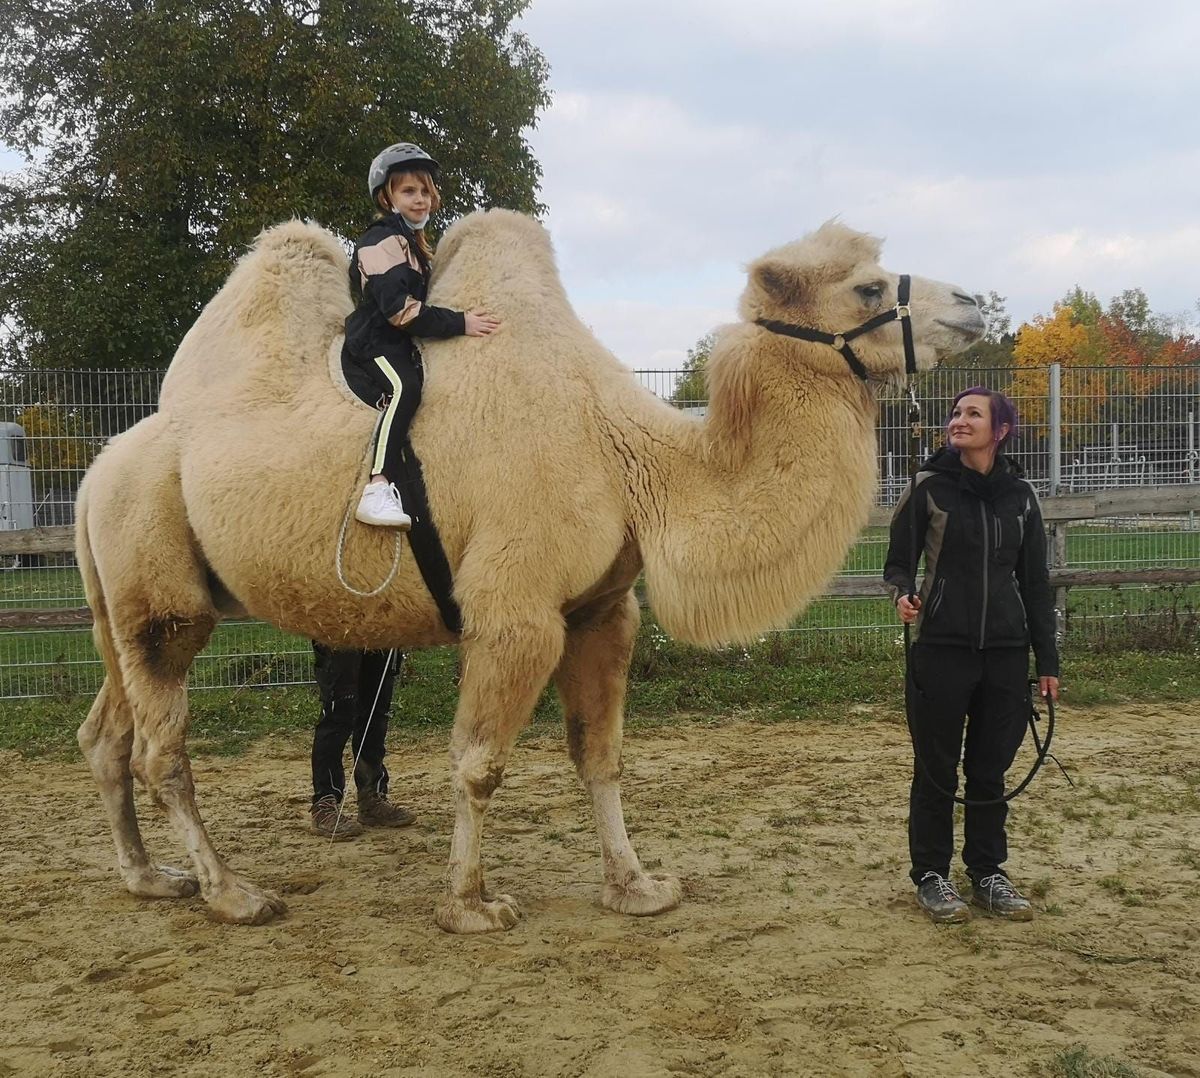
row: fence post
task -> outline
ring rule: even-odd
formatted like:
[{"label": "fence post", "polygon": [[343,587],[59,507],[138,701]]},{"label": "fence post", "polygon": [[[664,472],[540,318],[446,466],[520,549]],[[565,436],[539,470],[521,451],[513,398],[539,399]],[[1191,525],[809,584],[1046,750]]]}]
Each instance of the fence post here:
[{"label": "fence post", "polygon": [[1062,382],[1062,368],[1060,363],[1053,363],[1049,370],[1049,403],[1048,412],[1049,432],[1048,437],[1049,459],[1049,495],[1055,496],[1059,495],[1062,479],[1062,404],[1061,400]]},{"label": "fence post", "polygon": [[[1056,496],[1060,493],[1062,484],[1062,367],[1060,363],[1053,363],[1049,370],[1049,489],[1050,496]],[[1061,521],[1050,526],[1051,543],[1049,549],[1050,568],[1065,568],[1067,564],[1067,522]],[[1055,588],[1055,627],[1056,637],[1061,643],[1066,629],[1068,592],[1066,587]]]}]

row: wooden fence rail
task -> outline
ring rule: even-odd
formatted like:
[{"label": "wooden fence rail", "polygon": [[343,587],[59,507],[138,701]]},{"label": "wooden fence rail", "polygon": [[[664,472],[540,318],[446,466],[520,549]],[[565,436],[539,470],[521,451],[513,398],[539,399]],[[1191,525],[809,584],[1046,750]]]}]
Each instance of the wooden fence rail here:
[{"label": "wooden fence rail", "polygon": [[[1087,494],[1062,495],[1041,500],[1043,516],[1055,534],[1052,545],[1053,563],[1050,572],[1050,586],[1060,590],[1080,586],[1200,584],[1200,568],[1158,568],[1107,570],[1064,569],[1066,525],[1072,522],[1152,514],[1185,515],[1200,511],[1200,483],[1171,486],[1110,489]],[[74,527],[62,526],[16,531],[0,531],[0,557],[34,554],[67,553],[74,550]],[[0,610],[0,630],[45,629],[87,626],[93,621],[88,607],[44,607]],[[886,587],[878,577],[843,575],[831,581],[825,595],[844,598],[867,598],[887,595]],[[878,507],[872,511],[867,525],[879,527],[888,525],[893,511]]]}]

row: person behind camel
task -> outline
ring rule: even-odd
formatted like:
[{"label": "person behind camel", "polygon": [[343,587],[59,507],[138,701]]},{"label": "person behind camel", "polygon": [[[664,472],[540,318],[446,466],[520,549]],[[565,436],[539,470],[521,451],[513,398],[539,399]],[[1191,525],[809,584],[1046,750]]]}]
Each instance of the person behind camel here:
[{"label": "person behind camel", "polygon": [[358,306],[346,320],[342,363],[347,382],[356,395],[384,410],[376,430],[371,475],[356,508],[356,518],[363,523],[407,529],[412,525],[394,483],[409,427],[420,402],[424,373],[415,337],[488,336],[500,326],[495,318],[482,310],[460,311],[425,304],[433,252],[423,231],[430,215],[441,207],[436,181],[438,163],[413,143],[398,143],[384,149],[369,165],[368,188],[379,215],[357,241],[350,269],[351,292]]},{"label": "person behind camel", "polygon": [[[909,813],[910,876],[917,889],[917,903],[937,923],[969,920],[970,910],[949,879],[954,838],[953,811],[961,752],[967,800],[986,801],[1003,797],[1005,775],[1021,743],[1030,709],[1028,670],[1032,644],[1041,695],[1058,700],[1059,668],[1052,597],[1048,580],[1045,533],[1037,497],[1019,465],[1002,452],[1018,426],[1015,408],[1002,393],[978,386],[957,395],[947,425],[947,443],[921,466],[914,485],[895,508],[884,574],[902,622],[915,626],[906,679],[906,703],[915,749]],[[963,858],[972,887],[971,903],[994,915],[1021,921],[1033,919],[1032,905],[1011,883],[1002,867],[1007,858],[1006,803],[965,806]],[[924,551],[925,573],[920,595],[909,599],[919,553]]]},{"label": "person behind camel", "polygon": [[[314,672],[321,703],[320,717],[314,735],[311,760],[313,792],[310,814],[311,831],[323,837],[341,841],[362,834],[363,825],[378,827],[404,827],[415,821],[414,813],[388,800],[389,775],[383,760],[395,680],[405,657],[398,651],[333,649],[313,640]],[[357,819],[342,810],[346,781],[343,757],[349,741],[355,762],[353,770],[358,806]]]}]

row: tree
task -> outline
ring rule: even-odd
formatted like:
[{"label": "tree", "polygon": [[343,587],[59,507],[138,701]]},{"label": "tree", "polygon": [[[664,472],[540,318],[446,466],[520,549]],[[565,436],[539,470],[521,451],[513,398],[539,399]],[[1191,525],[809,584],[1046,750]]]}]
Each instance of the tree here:
[{"label": "tree", "polygon": [[372,213],[365,188],[368,162],[381,148],[398,139],[416,140],[442,163],[444,207],[434,227],[475,207],[494,204],[536,213],[540,170],[523,135],[548,101],[545,58],[511,24],[529,0],[67,0],[2,0],[0,18],[9,28],[0,44],[0,139],[26,154],[26,171],[0,179],[0,368],[107,368],[164,366],[187,328],[259,229],[292,216],[313,217],[346,237],[359,233]]},{"label": "tree", "polygon": [[674,403],[681,406],[694,406],[706,404],[708,399],[708,393],[706,367],[715,339],[715,332],[710,332],[698,340],[696,344],[688,350],[682,375],[674,390],[670,399]]},{"label": "tree", "polygon": [[1012,390],[1021,401],[1022,419],[1031,424],[1045,423],[1049,365],[1059,363],[1068,374],[1064,380],[1062,411],[1064,434],[1069,442],[1085,443],[1096,438],[1109,423],[1124,423],[1137,416],[1166,415],[1169,410],[1160,399],[1153,408],[1150,398],[1166,384],[1166,368],[1200,362],[1200,343],[1189,334],[1173,332],[1170,320],[1153,313],[1142,289],[1127,289],[1103,307],[1095,295],[1076,287],[1054,306],[1052,317],[1038,316],[1020,329],[1014,351],[1015,373]]}]

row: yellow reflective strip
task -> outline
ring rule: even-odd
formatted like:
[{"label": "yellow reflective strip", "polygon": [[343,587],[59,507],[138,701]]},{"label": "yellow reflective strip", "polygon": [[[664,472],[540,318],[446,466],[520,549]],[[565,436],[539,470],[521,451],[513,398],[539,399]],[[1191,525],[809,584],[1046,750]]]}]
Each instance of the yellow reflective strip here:
[{"label": "yellow reflective strip", "polygon": [[[386,409],[377,434],[375,455],[371,475],[382,474],[383,463],[386,453],[387,442],[395,412],[402,393],[402,384],[399,376],[383,356],[376,356],[373,360],[392,386],[391,399]],[[388,477],[389,481],[394,477]]]}]

